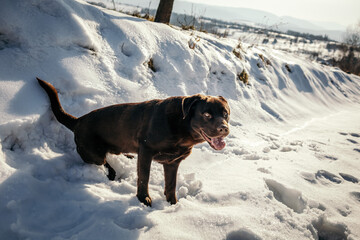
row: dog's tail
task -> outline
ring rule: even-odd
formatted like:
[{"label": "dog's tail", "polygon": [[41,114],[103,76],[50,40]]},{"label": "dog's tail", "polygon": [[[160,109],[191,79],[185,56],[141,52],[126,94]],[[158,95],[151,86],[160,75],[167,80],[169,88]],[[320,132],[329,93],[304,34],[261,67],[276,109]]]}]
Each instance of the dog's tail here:
[{"label": "dog's tail", "polygon": [[62,124],[72,131],[74,131],[74,129],[78,119],[75,117],[65,112],[60,103],[57,92],[53,85],[49,83],[38,78],[37,79],[40,85],[46,92],[50,100],[51,106],[51,108],[57,120]]}]

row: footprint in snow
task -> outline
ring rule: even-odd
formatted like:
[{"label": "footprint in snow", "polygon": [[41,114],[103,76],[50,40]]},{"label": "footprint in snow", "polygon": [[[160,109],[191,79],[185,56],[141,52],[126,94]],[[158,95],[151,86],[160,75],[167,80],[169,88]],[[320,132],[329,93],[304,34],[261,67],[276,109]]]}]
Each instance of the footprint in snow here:
[{"label": "footprint in snow", "polygon": [[352,139],[345,139],[348,141],[354,144],[358,144],[358,142]]},{"label": "footprint in snow", "polygon": [[302,172],[301,175],[303,179],[313,184],[316,184],[317,182],[315,176],[315,174],[314,173]]},{"label": "footprint in snow", "polygon": [[359,152],[360,154],[360,149],[356,148],[355,148],[352,150]]},{"label": "footprint in snow", "polygon": [[307,228],[309,229],[315,239],[348,239],[348,227],[343,223],[333,223],[327,220],[326,216],[320,216],[317,220],[313,220],[311,224],[309,224]]},{"label": "footprint in snow", "polygon": [[349,174],[343,173],[339,173],[339,174],[344,180],[354,183],[358,183],[359,181],[359,179]]},{"label": "footprint in snow", "polygon": [[239,155],[249,154],[249,153],[246,149],[242,148],[235,148],[237,149],[233,149],[232,152],[236,155],[241,156]]},{"label": "footprint in snow", "polygon": [[332,155],[325,155],[316,153],[315,155],[318,159],[322,160],[326,160],[328,159],[334,161],[338,160],[338,158]]},{"label": "footprint in snow", "polygon": [[260,137],[264,140],[268,142],[275,141],[279,140],[279,135],[272,133],[271,133],[268,135],[263,134],[261,133],[257,133],[259,134],[255,134]]},{"label": "footprint in snow", "polygon": [[296,151],[298,150],[297,146],[301,147],[303,146],[303,142],[299,140],[295,140],[287,144],[291,145],[289,146],[284,146],[278,151],[283,152],[287,152]]},{"label": "footprint in snow", "polygon": [[315,175],[316,179],[319,179],[320,180],[325,178],[326,179],[337,184],[343,183],[342,182],[341,178],[334,174],[324,170],[319,170]]},{"label": "footprint in snow", "polygon": [[324,155],[325,158],[335,161],[339,159],[338,158],[334,156],[328,155]]},{"label": "footprint in snow", "polygon": [[[342,183],[342,180],[336,175],[324,170],[319,170],[316,174],[312,173],[304,172],[300,173],[303,179],[313,184],[317,184],[317,180],[315,179],[322,179],[324,178],[333,182],[338,183],[336,184]],[[358,183],[359,181],[359,179],[349,174],[343,173],[339,173],[340,176],[346,181],[354,183]]]},{"label": "footprint in snow", "polygon": [[[254,153],[244,156],[244,160],[258,160],[262,159],[262,157],[256,153]],[[266,160],[268,159],[264,159],[262,160]]]},{"label": "footprint in snow", "polygon": [[303,141],[297,140],[293,140],[295,141],[290,142],[290,145],[295,146],[301,146],[302,148],[303,144]]},{"label": "footprint in snow", "polygon": [[276,142],[272,142],[272,145],[270,147],[271,150],[276,150],[280,148],[280,144]]},{"label": "footprint in snow", "polygon": [[350,207],[348,205],[340,207],[337,209],[340,214],[345,217],[346,217],[352,212]]},{"label": "footprint in snow", "polygon": [[239,122],[234,120],[230,120],[230,125],[235,127],[240,126],[240,127],[243,126],[242,123]]},{"label": "footprint in snow", "polygon": [[286,186],[272,179],[265,179],[265,182],[268,188],[273,194],[274,198],[278,201],[290,208],[297,213],[302,213],[307,206],[307,199],[303,197],[301,192],[299,190],[286,187]]},{"label": "footprint in snow", "polygon": [[263,153],[268,153],[272,150],[268,147],[264,147],[266,148],[263,148],[262,152],[263,150]]},{"label": "footprint in snow", "polygon": [[281,148],[280,151],[281,152],[289,152],[294,150],[294,149],[288,146],[285,146]]},{"label": "footprint in snow", "polygon": [[319,152],[320,151],[320,147],[315,143],[312,143],[308,145],[309,149],[310,150],[315,152]]},{"label": "footprint in snow", "polygon": [[353,137],[355,137],[359,138],[360,136],[360,134],[356,133],[351,133],[349,134]]},{"label": "footprint in snow", "polygon": [[350,195],[356,200],[360,202],[360,192],[351,192]]},{"label": "footprint in snow", "polygon": [[271,174],[271,170],[270,172],[268,169],[264,168],[258,168],[257,171],[267,174]]},{"label": "footprint in snow", "polygon": [[236,231],[233,231],[227,234],[226,239],[227,240],[262,240],[262,238],[254,233],[252,231],[245,228],[243,228]]},{"label": "footprint in snow", "polygon": [[[350,135],[351,137],[360,138],[360,134],[358,133],[351,133],[339,132],[340,135],[346,136]],[[358,144],[359,143],[355,140],[348,138],[346,140],[354,144]]]}]

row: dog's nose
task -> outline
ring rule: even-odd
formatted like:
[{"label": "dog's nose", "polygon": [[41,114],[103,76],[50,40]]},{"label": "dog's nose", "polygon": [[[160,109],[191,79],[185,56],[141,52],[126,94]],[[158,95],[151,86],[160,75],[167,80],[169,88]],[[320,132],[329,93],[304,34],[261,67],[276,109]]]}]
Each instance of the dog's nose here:
[{"label": "dog's nose", "polygon": [[221,125],[217,128],[217,129],[219,133],[223,134],[227,134],[229,131],[229,129],[227,125],[223,124]]}]

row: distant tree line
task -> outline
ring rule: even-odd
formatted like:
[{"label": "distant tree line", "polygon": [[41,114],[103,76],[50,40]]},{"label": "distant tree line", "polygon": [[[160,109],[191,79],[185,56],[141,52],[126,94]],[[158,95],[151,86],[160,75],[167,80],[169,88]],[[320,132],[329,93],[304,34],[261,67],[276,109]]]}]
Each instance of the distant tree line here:
[{"label": "distant tree line", "polygon": [[360,48],[360,19],[357,24],[353,25],[350,25],[347,29],[344,38],[344,42],[349,45]]},{"label": "distant tree line", "polygon": [[325,34],[326,35],[317,35],[306,33],[302,33],[295,31],[289,30],[286,32],[289,36],[290,35],[297,37],[300,37],[311,40],[328,41],[329,41],[329,37]]},{"label": "distant tree line", "polygon": [[341,69],[346,72],[355,74],[360,76],[360,19],[357,24],[349,26],[347,29],[343,40],[344,42],[340,47],[343,54],[341,58],[339,59],[332,59],[332,65],[339,67]]}]

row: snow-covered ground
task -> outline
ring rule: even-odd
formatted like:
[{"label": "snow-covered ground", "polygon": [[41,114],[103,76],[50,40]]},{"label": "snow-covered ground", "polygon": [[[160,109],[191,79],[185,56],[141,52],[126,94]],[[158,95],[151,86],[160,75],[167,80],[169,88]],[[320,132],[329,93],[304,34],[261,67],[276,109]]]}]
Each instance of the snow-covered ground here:
[{"label": "snow-covered ground", "polygon": [[[242,31],[238,29],[233,29],[230,28],[226,29],[229,33],[229,37],[237,39],[242,42],[252,45],[265,46],[269,48],[286,52],[305,58],[329,65],[333,59],[338,60],[348,53],[344,48],[339,42],[320,40],[312,39],[314,40],[307,39],[303,37],[298,36],[298,37],[286,34],[285,33],[273,32],[269,29],[267,33],[262,32],[261,30],[249,31]],[[356,51],[354,53],[356,57],[360,56],[360,52]],[[218,31],[224,32],[224,29]]]},{"label": "snow-covered ground", "polygon": [[[93,6],[81,1],[67,0],[5,0],[0,3],[0,225],[0,239],[360,239],[360,197],[360,107],[359,102],[360,78],[279,50],[243,43],[240,47],[236,39],[220,39],[204,33],[183,31],[176,28],[143,20]],[[136,160],[122,156],[108,155],[109,160],[117,171],[117,181],[107,181],[105,168],[84,164],[76,152],[72,133],[55,120],[50,110],[47,97],[35,81],[36,76],[52,83],[58,90],[63,107],[71,114],[79,116],[97,108],[115,103],[132,102],[178,95],[201,93],[227,97],[231,108],[230,134],[227,138],[227,148],[217,152],[204,143],[196,146],[190,156],[180,165],[177,188],[179,202],[172,206],[167,203],[163,194],[164,179],[162,166],[153,162],[149,185],[153,203],[152,209],[140,204],[136,197]],[[242,84],[238,76],[244,69],[249,75],[249,85]]]}]

